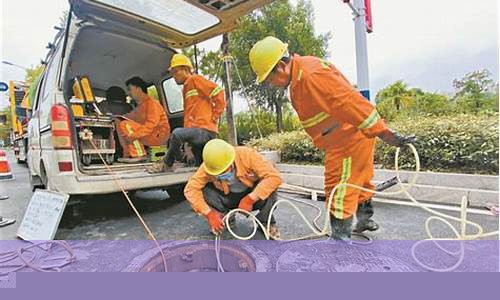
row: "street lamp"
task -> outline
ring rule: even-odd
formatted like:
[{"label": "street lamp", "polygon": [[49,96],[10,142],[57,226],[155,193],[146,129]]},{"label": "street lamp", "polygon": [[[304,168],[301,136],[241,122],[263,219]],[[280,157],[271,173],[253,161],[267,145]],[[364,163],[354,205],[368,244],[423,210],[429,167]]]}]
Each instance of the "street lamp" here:
[{"label": "street lamp", "polygon": [[19,68],[24,70],[25,71],[29,70],[28,69],[28,68],[22,66],[6,61],[2,61],[2,65],[3,64]]}]

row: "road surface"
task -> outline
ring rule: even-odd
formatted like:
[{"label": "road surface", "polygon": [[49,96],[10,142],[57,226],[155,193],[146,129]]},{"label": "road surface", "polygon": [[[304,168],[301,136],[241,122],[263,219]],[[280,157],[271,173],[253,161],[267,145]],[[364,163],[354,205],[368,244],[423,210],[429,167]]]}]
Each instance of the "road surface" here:
[{"label": "road surface", "polygon": [[[121,194],[110,194],[84,199],[71,207],[72,213],[65,215],[56,235],[56,239],[80,240],[122,240],[147,239],[146,234],[124,198]],[[158,238],[164,240],[213,239],[213,236],[209,233],[205,219],[194,214],[185,199],[172,199],[163,191],[137,192],[133,200],[144,218]],[[380,230],[368,235],[374,239],[379,240],[414,240],[427,238],[424,228],[424,222],[430,215],[419,208],[385,203],[375,202],[375,219],[380,225]],[[11,181],[0,181],[0,194],[8,194],[11,198],[0,202],[0,215],[18,219],[15,224],[0,229],[0,240],[15,239],[16,233],[32,194],[29,186],[27,165],[16,164],[12,152],[8,150],[8,157],[15,179]],[[276,214],[283,238],[291,238],[310,233],[299,216],[288,206],[278,207]],[[498,230],[498,216],[491,216],[480,214],[470,214],[470,219],[484,226],[486,231]],[[240,234],[250,233],[251,229],[251,223],[243,217],[238,217],[237,230]],[[452,232],[441,224],[437,223],[432,226],[437,237],[452,237]],[[311,220],[317,211],[307,206],[302,209]],[[311,202],[324,211],[324,202]],[[263,234],[257,234],[255,238],[262,239]],[[456,212],[445,211],[456,216]],[[223,237],[229,239],[227,232]]]}]

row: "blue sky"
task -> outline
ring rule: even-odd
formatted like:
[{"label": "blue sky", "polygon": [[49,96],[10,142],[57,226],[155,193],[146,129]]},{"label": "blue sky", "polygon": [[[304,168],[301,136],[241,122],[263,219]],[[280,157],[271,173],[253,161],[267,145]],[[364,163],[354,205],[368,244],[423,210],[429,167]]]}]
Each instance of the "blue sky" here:
[{"label": "blue sky", "polygon": [[[472,71],[485,68],[489,69],[498,81],[498,5],[496,0],[469,1],[465,0],[372,0],[375,30],[368,38],[371,87],[373,95],[381,88],[397,80],[405,80],[410,86],[419,87],[429,91],[452,92],[452,81]],[[56,25],[63,10],[67,8],[67,0],[47,0],[43,1],[21,0],[1,0],[1,34],[0,38],[2,45],[0,53],[1,58],[26,67],[37,64],[46,53],[45,46],[52,38],[55,32],[52,28]],[[350,9],[339,0],[312,0],[315,11],[315,25],[317,33],[331,31],[333,35],[330,44],[330,60],[338,66],[352,82],[356,82],[354,31]],[[19,80],[24,79],[24,72],[19,69],[2,65],[0,71],[0,81]],[[216,38],[203,44],[207,49],[216,48],[220,43],[220,39]],[[5,96],[2,103],[0,99],[0,106],[5,105]]]}]

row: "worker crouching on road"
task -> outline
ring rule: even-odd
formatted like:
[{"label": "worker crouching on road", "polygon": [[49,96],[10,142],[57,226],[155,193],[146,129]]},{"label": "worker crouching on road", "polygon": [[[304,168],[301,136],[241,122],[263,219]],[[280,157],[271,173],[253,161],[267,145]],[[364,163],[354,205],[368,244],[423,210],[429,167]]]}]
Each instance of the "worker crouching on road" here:
[{"label": "worker crouching on road", "polygon": [[[234,147],[220,139],[214,139],[207,143],[203,150],[203,163],[187,183],[184,191],[187,199],[195,212],[204,215],[208,222],[210,229],[215,233],[219,233],[224,229],[223,215],[233,209],[238,208],[248,212],[258,210],[256,217],[262,224],[266,225],[273,205],[277,200],[277,190],[282,182],[279,172],[261,155],[254,149],[246,147]],[[279,231],[272,216],[269,232],[270,238],[274,239],[279,238]],[[233,223],[234,219],[229,221]]]},{"label": "worker crouching on road", "polygon": [[218,121],[226,106],[225,98],[223,89],[213,82],[200,75],[193,74],[193,67],[189,58],[181,54],[175,54],[172,59],[169,69],[174,79],[178,85],[183,85],[184,115],[184,127],[174,129],[170,140],[167,154],[164,159],[159,161],[147,169],[149,173],[159,173],[171,171],[175,161],[181,159],[181,149],[184,143],[188,143],[192,148],[192,152],[188,160],[195,160],[197,166],[201,165],[203,148],[207,142],[215,138],[218,133]]},{"label": "worker crouching on road", "polygon": [[[374,174],[374,149],[376,136],[392,146],[400,147],[413,141],[415,137],[404,137],[388,128],[373,105],[359,93],[337,69],[334,65],[317,57],[290,55],[288,51],[288,45],[273,37],[267,37],[255,44],[249,54],[250,64],[257,76],[257,83],[266,82],[278,88],[289,88],[289,94],[293,107],[297,112],[303,127],[311,137],[315,146],[326,151],[325,172],[325,194],[328,198],[336,185],[347,183],[363,187],[371,190],[375,188],[371,181]],[[332,239],[348,240],[351,236],[353,216],[356,213],[357,223],[354,232],[374,231],[379,227],[371,218],[374,214],[371,199],[374,194],[343,185],[337,188],[330,207],[332,234]]]},{"label": "worker crouching on road", "polygon": [[130,163],[139,163],[147,160],[147,153],[144,146],[158,146],[166,144],[170,134],[170,126],[164,108],[159,102],[152,98],[147,93],[147,85],[140,77],[133,77],[126,82],[130,96],[134,99],[137,104],[136,108],[123,116],[123,118],[118,117],[117,124],[117,129],[120,143],[123,149],[124,158],[119,159],[119,162]]}]

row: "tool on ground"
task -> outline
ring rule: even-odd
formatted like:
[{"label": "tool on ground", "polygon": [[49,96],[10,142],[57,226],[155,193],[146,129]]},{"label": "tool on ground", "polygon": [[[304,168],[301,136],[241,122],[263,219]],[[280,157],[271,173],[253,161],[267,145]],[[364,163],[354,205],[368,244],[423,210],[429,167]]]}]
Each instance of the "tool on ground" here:
[{"label": "tool on ground", "polygon": [[[363,191],[372,192],[376,195],[392,195],[403,194],[419,207],[433,215],[426,220],[425,225],[425,229],[429,238],[415,243],[412,248],[412,258],[422,267],[429,270],[439,272],[447,272],[456,269],[463,261],[465,249],[463,241],[468,240],[475,240],[481,238],[498,235],[500,231],[485,233],[482,227],[478,224],[467,219],[467,198],[463,197],[461,204],[461,212],[460,217],[451,216],[432,209],[416,200],[408,191],[416,184],[420,171],[420,161],[418,153],[416,149],[411,143],[407,145],[412,151],[415,158],[416,171],[415,175],[410,181],[408,185],[404,186],[399,173],[399,157],[401,148],[397,147],[395,158],[395,170],[398,184],[402,188],[396,191],[384,192],[370,190],[362,187],[347,183],[343,183],[336,186],[329,195],[327,203],[327,207],[331,207],[333,197],[337,189],[343,186],[354,188]],[[301,210],[293,203],[290,200],[284,199],[276,202],[271,209],[266,225],[262,224],[254,215],[246,211],[239,209],[232,210],[224,216],[223,220],[230,234],[237,239],[242,240],[250,240],[256,233],[259,226],[262,231],[266,239],[270,239],[269,233],[271,222],[271,217],[278,206],[282,204],[286,204],[292,207],[303,220],[306,225],[310,228],[314,234],[295,238],[289,240],[300,240],[327,236],[330,220],[330,214],[326,213],[323,227],[317,225],[316,221],[320,218],[321,212],[311,223]],[[425,264],[417,257],[416,252],[417,248],[421,243],[431,241],[441,250],[451,255],[458,255],[458,260],[453,266],[442,269],[437,269]],[[229,225],[229,219],[238,212],[250,218],[253,226],[253,230],[248,236],[241,236],[235,233]],[[440,221],[449,227],[455,235],[455,237],[446,239],[433,237],[430,227],[431,221]],[[446,249],[437,242],[442,240],[461,241],[459,250],[454,252]],[[215,237],[215,251],[219,271],[224,271],[220,258],[220,235]],[[476,234],[467,234],[466,229],[467,225],[471,226],[477,229]],[[449,221],[454,221],[459,222],[461,231],[459,232]]]}]

